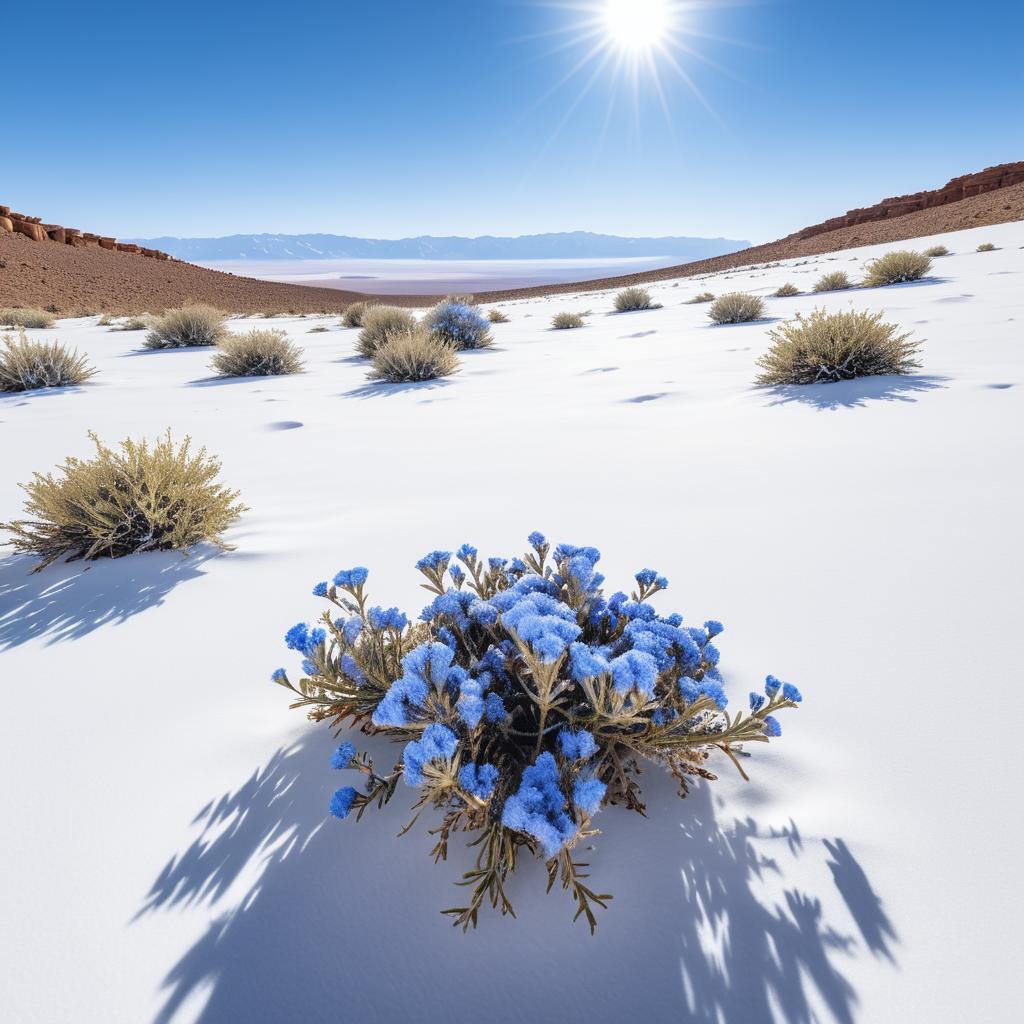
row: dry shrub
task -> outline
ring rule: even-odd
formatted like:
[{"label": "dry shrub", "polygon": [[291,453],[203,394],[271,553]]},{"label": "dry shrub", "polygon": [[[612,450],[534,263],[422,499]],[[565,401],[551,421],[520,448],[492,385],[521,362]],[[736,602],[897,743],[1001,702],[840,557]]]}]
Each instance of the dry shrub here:
[{"label": "dry shrub", "polygon": [[490,309],[487,314],[488,320],[493,324],[510,322],[508,316],[502,311],[498,309]]},{"label": "dry shrub", "polygon": [[49,312],[36,308],[0,308],[0,326],[28,328],[49,328],[54,325],[55,317]]},{"label": "dry shrub", "polygon": [[765,304],[762,298],[744,293],[732,292],[723,295],[716,299],[708,311],[708,315],[715,324],[730,324],[753,321],[763,318],[765,311]]},{"label": "dry shrub", "polygon": [[614,301],[615,309],[619,312],[624,312],[660,308],[660,304],[654,303],[649,292],[642,287],[632,286],[624,289],[616,295]]},{"label": "dry shrub", "polygon": [[697,294],[687,301],[687,304],[701,304],[714,301],[715,295],[712,293],[706,291]]},{"label": "dry shrub", "polygon": [[14,536],[11,545],[20,552],[37,555],[42,559],[35,571],[64,556],[68,560],[119,557],[135,552],[174,549],[185,550],[205,540],[227,549],[220,535],[247,508],[237,502],[238,494],[215,482],[221,463],[207,456],[204,448],[192,455],[188,436],[179,447],[172,440],[169,431],[153,445],[128,439],[120,442],[120,452],[109,448],[90,432],[97,453],[91,460],[68,458],[59,468],[60,476],[36,474],[30,483],[22,485],[27,494],[24,519],[0,525]]},{"label": "dry shrub", "polygon": [[366,301],[357,301],[346,306],[342,314],[342,326],[348,328],[361,328],[363,325],[363,319],[365,312],[376,304]]},{"label": "dry shrub", "polygon": [[57,342],[49,343],[27,339],[24,329],[20,329],[17,342],[9,335],[4,335],[0,352],[0,392],[17,392],[43,388],[81,385],[97,372],[87,364],[85,357]]},{"label": "dry shrub", "polygon": [[885,254],[873,261],[868,265],[863,283],[864,287],[878,287],[922,279],[932,267],[931,259],[926,255],[911,251],[894,251]]},{"label": "dry shrub", "polygon": [[221,340],[210,367],[222,376],[238,377],[287,375],[301,372],[303,368],[302,350],[290,341],[282,330],[255,329],[245,334],[230,334]]},{"label": "dry shrub", "polygon": [[372,368],[368,375],[369,379],[394,383],[426,381],[450,375],[458,370],[460,361],[453,346],[441,340],[424,326],[415,326],[390,334],[384,343],[377,348],[372,357]]},{"label": "dry shrub", "polygon": [[569,312],[561,312],[552,317],[552,329],[569,329],[580,328],[584,326],[584,321],[583,316],[577,313]]},{"label": "dry shrub", "polygon": [[864,376],[906,374],[920,366],[915,358],[920,346],[909,340],[910,334],[899,334],[897,326],[882,322],[882,313],[848,311],[830,314],[823,309],[816,309],[806,318],[799,316],[770,332],[773,347],[757,361],[763,372],[756,380],[759,385],[767,386],[832,382]]},{"label": "dry shrub", "polygon": [[321,325],[315,326],[309,329],[308,333],[323,333],[328,331],[328,327]]},{"label": "dry shrub", "polygon": [[415,317],[408,311],[398,307],[377,305],[367,307],[363,310],[361,318],[362,327],[357,342],[357,350],[364,358],[372,358],[377,349],[385,342],[390,335],[410,330],[415,326]]},{"label": "dry shrub", "polygon": [[848,276],[844,271],[834,271],[825,274],[820,277],[813,287],[813,291],[817,293],[848,289],[854,287]]},{"label": "dry shrub", "polygon": [[942,245],[935,245],[924,250],[923,255],[933,258],[942,257],[950,254],[950,252],[946,246]]},{"label": "dry shrub", "polygon": [[976,251],[979,252],[985,252],[996,251],[996,246],[992,243],[986,242],[978,245]]},{"label": "dry shrub", "polygon": [[787,282],[781,286],[773,293],[774,297],[792,297],[800,294],[800,290],[795,285]]},{"label": "dry shrub", "polygon": [[220,311],[207,305],[191,305],[167,310],[161,315],[154,318],[143,345],[149,349],[159,349],[215,345],[225,335],[225,315]]},{"label": "dry shrub", "polygon": [[104,313],[99,317],[98,322],[98,326],[110,326],[113,322],[112,318],[110,314]]},{"label": "dry shrub", "polygon": [[145,330],[150,327],[152,320],[148,315],[135,315],[124,318],[121,322],[113,324],[112,330],[121,331],[132,331]]}]

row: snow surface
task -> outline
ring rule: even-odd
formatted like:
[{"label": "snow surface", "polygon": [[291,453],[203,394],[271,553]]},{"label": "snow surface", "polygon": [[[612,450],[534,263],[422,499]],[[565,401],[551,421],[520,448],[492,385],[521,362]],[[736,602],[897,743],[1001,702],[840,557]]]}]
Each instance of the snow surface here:
[{"label": "snow surface", "polygon": [[[307,334],[315,318],[253,322],[285,329],[308,350],[308,373],[287,379],[208,380],[209,350],[141,353],[141,334],[112,332],[85,318],[46,332],[87,352],[101,373],[78,391],[0,397],[0,520],[20,514],[19,482],[71,455],[89,455],[88,428],[110,441],[173,429],[209,447],[252,509],[229,534],[238,551],[54,566],[31,577],[25,557],[0,556],[0,676],[5,684],[0,859],[0,1020],[22,1022],[543,1021],[800,1022],[1014,1021],[1021,908],[1018,750],[1000,728],[1019,687],[1024,319],[1024,223],[934,237],[954,250],[923,283],[768,301],[775,318],[815,307],[878,309],[925,341],[920,374],[774,392],[751,386],[770,324],[709,327],[704,306],[682,304],[696,291],[807,286],[826,268],[852,272],[890,245],[652,288],[663,309],[612,316],[609,293],[508,303],[495,350],[470,353],[452,380],[403,388],[366,384],[351,330]],[[485,914],[475,935],[456,931],[437,911],[458,902],[463,852],[434,867],[422,828],[399,840],[412,791],[360,822],[325,820],[334,738],[290,709],[270,670],[296,664],[281,642],[285,628],[320,611],[309,588],[341,567],[367,564],[373,598],[417,612],[425,600],[411,564],[428,549],[471,541],[487,554],[519,553],[529,531],[600,548],[613,589],[650,564],[672,580],[661,607],[724,620],[723,663],[735,705],[771,671],[803,688],[806,704],[783,718],[783,739],[753,753],[747,785],[720,759],[721,780],[681,801],[658,769],[645,775],[649,818],[606,809],[590,860],[595,888],[615,894],[592,939],[560,889],[545,897],[541,865],[525,862],[511,886],[517,920]],[[548,331],[552,312],[592,310],[584,330]]]}]

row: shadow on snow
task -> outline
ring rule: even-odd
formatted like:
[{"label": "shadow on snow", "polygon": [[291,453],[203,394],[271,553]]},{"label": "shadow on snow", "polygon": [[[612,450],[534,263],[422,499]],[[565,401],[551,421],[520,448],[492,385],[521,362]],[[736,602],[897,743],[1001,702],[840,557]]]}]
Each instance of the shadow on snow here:
[{"label": "shadow on snow", "polygon": [[947,377],[912,375],[907,376],[887,375],[866,377],[829,383],[779,386],[764,389],[770,397],[769,406],[783,405],[798,402],[810,405],[822,410],[865,407],[870,401],[891,401],[914,402],[918,394],[943,388]]},{"label": "shadow on snow", "polygon": [[[327,769],[332,737],[325,731],[277,754],[237,789],[209,802],[194,819],[192,844],[164,866],[136,917],[194,904],[210,908],[208,929],[168,972],[158,1024],[168,1024],[185,1005],[200,1022],[305,1020],[488,1022],[518,1024],[527,1016],[545,1020],[628,1019],[704,1024],[721,1022],[811,1024],[828,1016],[839,1024],[854,1024],[858,999],[842,968],[866,949],[891,961],[895,933],[863,869],[842,839],[808,842],[794,826],[768,831],[749,816],[728,824],[717,820],[710,789],[702,783],[681,803],[667,774],[652,771],[646,778],[652,817],[643,819],[614,808],[603,812],[609,827],[596,849],[577,852],[590,863],[596,892],[608,888],[616,895],[593,937],[572,916],[572,902],[559,887],[544,895],[545,872],[526,855],[508,889],[519,917],[503,919],[488,907],[476,932],[464,936],[437,913],[462,897],[452,884],[468,866],[464,848],[453,839],[449,862],[434,866],[427,855],[432,841],[422,831],[396,838],[413,800],[404,785],[383,813],[371,808],[359,823],[325,817],[332,787],[352,780]],[[785,865],[817,869],[825,901],[788,880]],[[827,852],[834,889],[821,863]]]}]

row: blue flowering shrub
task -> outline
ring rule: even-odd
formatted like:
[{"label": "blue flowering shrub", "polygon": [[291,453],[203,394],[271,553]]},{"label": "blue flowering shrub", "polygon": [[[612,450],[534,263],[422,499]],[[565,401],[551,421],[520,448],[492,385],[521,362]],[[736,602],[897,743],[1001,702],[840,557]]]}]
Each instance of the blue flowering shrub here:
[{"label": "blue flowering shrub", "polygon": [[433,337],[457,350],[466,350],[490,347],[493,343],[489,320],[472,302],[459,298],[444,300],[425,315],[422,322],[430,331]]},{"label": "blue flowering shrub", "polygon": [[294,684],[283,668],[273,674],[274,681],[295,693],[294,707],[308,707],[312,720],[359,725],[364,733],[389,735],[404,746],[392,769],[380,770],[349,741],[335,751],[332,768],[363,775],[361,785],[338,788],[329,808],[337,818],[360,817],[372,803],[380,807],[392,799],[400,781],[414,790],[417,815],[427,807],[437,810],[435,859],[444,859],[453,833],[468,832],[477,851],[475,867],[464,876],[465,903],[444,911],[466,930],[485,903],[512,914],[505,882],[523,852],[544,858],[551,886],[559,880],[594,930],[594,908],[611,898],[590,888],[573,851],[596,832],[592,819],[608,804],[644,812],[637,776],[644,759],[661,765],[678,780],[683,797],[692,778],[715,779],[705,764],[718,750],[746,777],[740,762],[744,745],[780,735],[776,713],[801,702],[800,691],[769,676],[762,694],[750,694],[749,710],[728,711],[715,638],[724,630],[717,620],[690,627],[679,614],[660,614],[651,600],[668,581],[650,568],[637,573],[633,593],[605,596],[595,548],[550,544],[536,532],[523,558],[481,558],[473,547],[431,552],[416,563],[431,599],[415,623],[399,610],[369,604],[366,568],[345,569],[312,590],[330,605],[316,626],[301,622],[288,631],[285,644],[302,657],[302,677]]}]

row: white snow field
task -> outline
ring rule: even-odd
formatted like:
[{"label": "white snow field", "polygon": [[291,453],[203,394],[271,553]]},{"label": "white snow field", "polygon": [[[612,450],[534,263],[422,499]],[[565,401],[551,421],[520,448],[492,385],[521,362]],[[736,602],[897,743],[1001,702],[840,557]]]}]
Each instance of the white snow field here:
[{"label": "white snow field", "polygon": [[[654,286],[661,309],[614,316],[610,293],[508,303],[494,350],[469,353],[451,380],[408,386],[371,385],[338,319],[290,318],[234,323],[282,328],[307,349],[307,372],[290,378],[209,380],[210,350],[140,352],[141,333],[114,333],[85,318],[32,334],[59,338],[87,353],[100,373],[80,390],[0,396],[0,521],[21,514],[19,482],[90,450],[89,428],[108,442],[174,429],[223,459],[223,477],[251,508],[227,536],[238,550],[140,555],[113,562],[59,564],[29,576],[30,559],[0,554],[0,673],[4,686],[0,864],[0,1019],[11,1022],[424,1022],[627,1021],[738,1024],[1007,1022],[1020,1019],[1014,970],[1021,935],[1020,756],[1009,723],[1020,684],[1024,387],[1024,222]],[[545,896],[542,864],[525,860],[510,887],[517,919],[484,913],[476,933],[461,934],[438,911],[459,903],[463,848],[435,867],[423,823],[400,839],[415,792],[403,786],[385,811],[342,822],[327,817],[328,796],[341,782],[327,763],[337,739],[293,710],[269,673],[298,663],[281,640],[287,627],[322,610],[310,587],[345,566],[368,565],[372,599],[417,613],[426,601],[412,563],[426,551],[470,541],[485,554],[520,554],[534,528],[559,541],[599,546],[610,589],[629,589],[633,572],[649,564],[672,580],[660,608],[725,622],[721,657],[734,707],[771,672],[802,687],[805,703],[782,718],[783,738],[753,752],[744,784],[723,756],[713,763],[721,778],[682,801],[659,769],[645,773],[648,817],[606,808],[589,860],[596,890],[615,894],[593,938],[560,888]],[[869,256],[941,242],[953,250],[923,283],[767,300],[774,319],[817,307],[881,310],[925,343],[919,374],[773,391],[752,386],[771,323],[710,327],[705,306],[683,304],[698,291],[750,290],[766,296],[786,280],[806,289],[826,269],[858,274]],[[583,330],[549,331],[552,313],[591,310]]]}]

